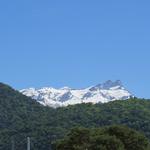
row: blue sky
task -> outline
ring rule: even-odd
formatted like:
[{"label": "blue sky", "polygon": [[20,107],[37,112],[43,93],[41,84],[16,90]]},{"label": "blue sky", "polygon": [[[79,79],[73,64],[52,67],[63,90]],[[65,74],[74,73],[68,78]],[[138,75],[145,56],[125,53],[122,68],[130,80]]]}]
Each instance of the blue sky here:
[{"label": "blue sky", "polygon": [[0,2],[0,77],[0,81],[9,84],[17,89],[32,87],[52,86],[57,87],[69,86],[75,88],[85,87],[99,83],[109,79],[114,80],[120,79],[129,90],[137,96],[140,97],[150,98],[150,14],[150,1],[146,0],[128,0],[124,1],[116,0],[107,0],[103,1],[97,0],[77,0],[73,1],[69,0],[59,0],[55,1],[45,0],[26,0],[22,1],[18,0],[6,0]]}]

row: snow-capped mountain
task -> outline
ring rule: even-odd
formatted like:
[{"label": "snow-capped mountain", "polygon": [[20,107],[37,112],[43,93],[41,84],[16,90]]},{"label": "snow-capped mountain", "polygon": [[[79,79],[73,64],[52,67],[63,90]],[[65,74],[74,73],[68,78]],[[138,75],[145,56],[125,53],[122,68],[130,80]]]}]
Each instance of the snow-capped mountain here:
[{"label": "snow-capped mountain", "polygon": [[40,103],[46,106],[55,107],[53,108],[59,107],[77,104],[84,103],[94,103],[92,104],[99,103],[105,103],[110,101],[119,100],[125,100],[131,97],[132,97],[132,95],[129,91],[125,89],[120,80],[113,82],[110,80],[109,80],[105,82],[105,83],[83,89],[74,89],[67,87],[62,88],[58,89],[50,87],[46,87],[39,89],[32,88],[20,90],[20,92],[27,96],[28,96],[36,100]]}]

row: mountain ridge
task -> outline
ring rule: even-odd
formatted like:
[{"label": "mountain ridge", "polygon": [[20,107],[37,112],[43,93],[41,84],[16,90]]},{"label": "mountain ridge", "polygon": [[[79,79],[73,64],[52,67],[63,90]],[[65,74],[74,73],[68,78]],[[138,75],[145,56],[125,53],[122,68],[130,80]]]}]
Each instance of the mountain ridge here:
[{"label": "mountain ridge", "polygon": [[40,103],[46,106],[55,107],[53,108],[59,107],[77,104],[84,103],[95,103],[93,104],[100,103],[106,103],[110,101],[119,100],[123,100],[128,99],[133,96],[123,85],[121,81],[119,80],[113,81],[109,80],[101,84],[97,84],[96,86],[92,86],[87,88],[79,89],[74,89],[69,87],[65,87],[57,89],[52,87],[44,87],[39,89],[33,88],[24,89],[20,90],[21,93],[32,98],[36,100]]},{"label": "mountain ridge", "polygon": [[67,107],[63,107],[55,109],[50,107],[44,107],[34,100],[21,94],[21,93],[8,86],[4,84],[0,84],[0,150],[10,150],[12,137],[15,141],[16,145],[16,150],[26,150],[26,138],[31,137],[32,142],[31,149],[42,150],[47,150],[50,146],[50,141],[54,141],[58,139],[63,138],[66,133],[72,128],[78,126],[89,128],[94,128],[117,124],[118,125],[127,125],[127,126],[143,133],[150,139],[150,104],[150,100],[140,99],[134,97],[128,100],[122,101],[115,101],[102,104],[82,104],[72,105]]}]

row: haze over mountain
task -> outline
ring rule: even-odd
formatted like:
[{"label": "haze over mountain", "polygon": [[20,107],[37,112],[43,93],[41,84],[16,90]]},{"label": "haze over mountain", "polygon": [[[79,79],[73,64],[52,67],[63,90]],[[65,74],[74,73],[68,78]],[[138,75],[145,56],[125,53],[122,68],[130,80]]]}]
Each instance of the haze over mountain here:
[{"label": "haze over mountain", "polygon": [[93,86],[83,89],[74,89],[67,87],[65,87],[58,89],[51,87],[44,87],[40,89],[32,88],[20,90],[21,93],[36,100],[40,103],[46,106],[55,107],[59,107],[77,104],[84,103],[94,103],[92,104],[101,103],[105,103],[116,100],[124,100],[128,99],[133,96],[123,85],[120,80],[114,81],[109,80],[105,82],[106,83],[95,85],[97,86]]}]

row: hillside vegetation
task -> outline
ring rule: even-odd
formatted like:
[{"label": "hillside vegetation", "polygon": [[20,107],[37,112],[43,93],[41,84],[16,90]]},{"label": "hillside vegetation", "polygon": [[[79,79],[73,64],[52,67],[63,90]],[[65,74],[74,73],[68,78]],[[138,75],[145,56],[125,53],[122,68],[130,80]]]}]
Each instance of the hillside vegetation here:
[{"label": "hillside vegetation", "polygon": [[150,148],[149,141],[141,134],[137,132],[132,129],[127,128],[129,127],[122,126],[118,125],[120,126],[112,126],[101,128],[94,128],[90,129],[84,128],[76,128],[72,129],[68,135],[62,140],[60,140],[56,141],[54,145],[53,144],[54,150],[149,150]]},{"label": "hillside vegetation", "polygon": [[118,125],[125,125],[143,133],[150,139],[150,101],[142,99],[135,98],[127,100],[121,101],[116,101],[104,104],[95,104],[97,105],[89,104],[82,104],[71,106],[55,109],[47,107],[42,106],[34,100],[23,95],[9,86],[2,83],[0,83],[0,150],[10,150],[12,141],[14,141],[16,150],[26,150],[26,137],[31,137],[31,148],[35,150],[49,150],[50,148],[51,142],[57,139],[63,138],[66,133],[73,127],[79,127],[94,128],[117,124]]}]

